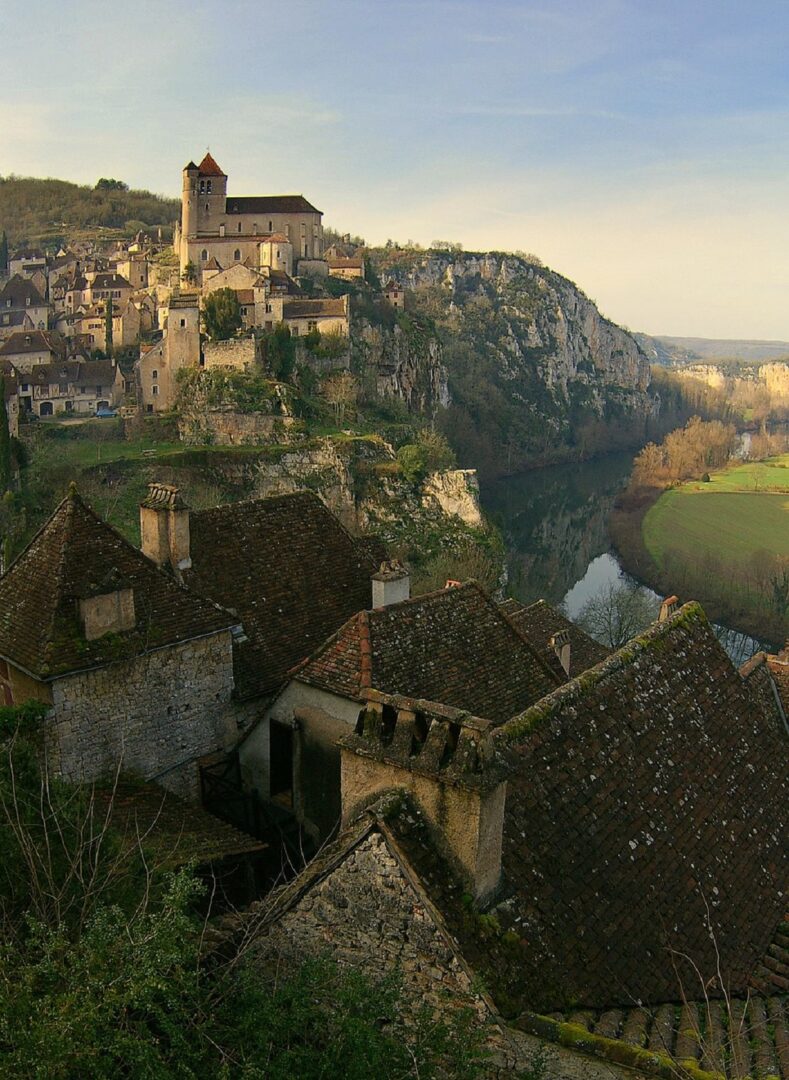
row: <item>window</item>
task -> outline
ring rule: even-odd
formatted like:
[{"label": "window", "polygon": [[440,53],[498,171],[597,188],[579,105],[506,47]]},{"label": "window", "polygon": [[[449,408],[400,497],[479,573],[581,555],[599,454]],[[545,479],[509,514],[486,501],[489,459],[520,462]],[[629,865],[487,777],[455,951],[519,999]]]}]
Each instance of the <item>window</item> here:
[{"label": "window", "polygon": [[28,295],[26,298],[26,305],[29,306],[30,306],[31,302],[31,299]]},{"label": "window", "polygon": [[285,227],[285,234],[287,239],[289,240],[290,238],[290,224],[286,224]]},{"label": "window", "polygon": [[202,180],[201,179],[200,184],[199,188],[201,194],[205,192],[205,182],[206,181]]},{"label": "window", "polygon": [[209,179],[206,184],[206,189],[207,193],[211,193],[212,189],[212,181]]},{"label": "window", "polygon": [[208,258],[208,254],[206,249],[201,250],[201,261],[205,262]]},{"label": "window", "polygon": [[30,388],[29,384],[25,383],[24,382],[21,386],[22,393],[23,392],[28,392]]},{"label": "window", "polygon": [[186,319],[181,317],[180,322],[180,327],[184,328],[186,325]]},{"label": "window", "polygon": [[226,227],[225,223],[220,223],[219,228],[219,233],[220,237],[225,237]]},{"label": "window", "polygon": [[268,226],[268,230],[270,233],[273,232],[273,221],[269,219]]},{"label": "window", "polygon": [[258,223],[254,223],[253,226],[253,234],[256,235],[258,234]]},{"label": "window", "polygon": [[316,320],[309,320],[307,326],[309,332],[317,331],[318,325]]},{"label": "window", "polygon": [[96,386],[96,394],[97,396],[101,396],[102,392],[102,387],[103,386],[100,385]]},{"label": "window", "polygon": [[159,388],[158,385],[153,385],[151,389],[153,397],[154,396],[158,396],[159,392]]},{"label": "window", "polygon": [[149,413],[153,413],[153,405],[149,403],[149,404],[146,405],[146,412]]},{"label": "window", "polygon": [[79,391],[80,394],[86,394],[87,390],[85,386],[80,386]]},{"label": "window", "polygon": [[155,380],[158,378],[158,370],[154,369],[151,374],[152,379]]},{"label": "window", "polygon": [[210,204],[208,203],[205,204],[205,210],[207,214],[210,210]]},{"label": "window", "polygon": [[234,252],[234,260],[236,261],[240,261],[241,259],[241,254],[240,249],[236,249]]},{"label": "window", "polygon": [[242,222],[238,222],[238,226],[237,229],[238,233],[241,233],[242,231]]}]

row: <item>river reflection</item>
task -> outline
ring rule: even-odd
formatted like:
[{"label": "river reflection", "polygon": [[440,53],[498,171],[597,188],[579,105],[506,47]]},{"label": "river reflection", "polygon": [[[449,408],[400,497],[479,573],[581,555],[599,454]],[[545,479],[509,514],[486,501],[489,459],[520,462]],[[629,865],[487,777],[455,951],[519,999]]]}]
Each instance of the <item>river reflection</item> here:
[{"label": "river reflection", "polygon": [[[628,579],[611,548],[607,522],[617,494],[627,483],[632,466],[632,454],[622,453],[583,463],[534,470],[482,486],[481,499],[484,510],[501,531],[507,547],[508,592],[525,603],[543,598],[554,604],[564,603],[569,618],[576,618],[586,601],[607,585]],[[716,626],[716,633],[734,662],[741,664],[766,644],[738,631]]]}]

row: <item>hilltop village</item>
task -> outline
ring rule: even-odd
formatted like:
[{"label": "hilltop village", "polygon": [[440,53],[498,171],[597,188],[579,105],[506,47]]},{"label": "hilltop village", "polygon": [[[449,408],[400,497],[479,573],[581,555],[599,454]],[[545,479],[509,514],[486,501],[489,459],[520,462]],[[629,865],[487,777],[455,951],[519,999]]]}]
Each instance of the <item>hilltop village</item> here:
[{"label": "hilltop village", "polygon": [[[762,654],[736,669],[698,605],[667,597],[653,626],[615,652],[604,648],[544,600],[526,606],[457,573],[429,592],[412,596],[410,571],[378,535],[352,533],[312,489],[194,509],[176,484],[155,479],[139,505],[139,548],[95,512],[74,486],[0,579],[0,677],[6,706],[41,703],[41,747],[49,767],[67,783],[119,793],[127,821],[188,838],[188,859],[214,872],[230,908],[213,929],[224,950],[240,939],[259,965],[290,965],[325,947],[350,969],[401,971],[408,1007],[445,1013],[468,1008],[490,1043],[492,1073],[511,1075],[531,1061],[535,1039],[559,1046],[581,1076],[611,1076],[621,1064],[644,1076],[789,1075],[789,656]],[[190,371],[249,372],[274,355],[274,340],[304,341],[318,370],[348,372],[353,303],[341,287],[367,275],[364,253],[343,242],[325,247],[321,213],[303,196],[232,197],[220,166],[208,155],[183,170],[182,210],[170,259],[157,239],[142,235],[114,256],[90,251],[14,252],[0,294],[0,351],[11,432],[30,419],[118,410],[128,420],[170,412]],[[240,320],[229,335],[205,333],[219,292]],[[409,304],[402,282],[390,280],[379,297],[395,313]],[[278,399],[271,422],[288,420],[287,400]]]}]

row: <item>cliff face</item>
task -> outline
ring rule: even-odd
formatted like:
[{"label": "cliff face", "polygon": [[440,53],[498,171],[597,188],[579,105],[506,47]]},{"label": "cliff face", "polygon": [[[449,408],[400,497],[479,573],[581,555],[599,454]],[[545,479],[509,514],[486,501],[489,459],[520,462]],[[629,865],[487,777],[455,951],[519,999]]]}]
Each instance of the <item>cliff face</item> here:
[{"label": "cliff face", "polygon": [[431,330],[409,322],[375,325],[363,317],[353,321],[351,338],[352,362],[356,370],[366,372],[370,381],[370,388],[379,399],[400,401],[411,412],[432,418],[440,408],[446,408],[450,403],[446,368],[443,362],[441,342]]},{"label": "cliff face", "polygon": [[572,282],[541,266],[512,255],[385,251],[374,254],[381,278],[392,277],[409,289],[407,315],[431,321],[442,344],[451,402],[441,421],[464,461],[491,475],[511,472],[524,466],[581,457],[639,443],[656,405],[649,393],[649,360],[631,335],[602,316],[594,305]]}]

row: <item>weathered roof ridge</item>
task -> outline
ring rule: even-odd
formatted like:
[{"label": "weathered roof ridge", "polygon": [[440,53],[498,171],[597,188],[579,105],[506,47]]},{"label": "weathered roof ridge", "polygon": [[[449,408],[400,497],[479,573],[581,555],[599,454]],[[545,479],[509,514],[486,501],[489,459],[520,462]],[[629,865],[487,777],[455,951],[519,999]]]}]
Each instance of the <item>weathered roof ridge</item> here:
[{"label": "weathered roof ridge", "polygon": [[678,629],[687,625],[710,626],[699,602],[692,601],[686,604],[666,620],[652,624],[646,631],[631,640],[602,662],[563,685],[520,714],[507,721],[494,731],[492,738],[500,745],[508,745],[515,742],[552,716],[567,703],[581,698],[593,687],[616,672],[632,664],[635,659],[652,649],[658,643]]}]

